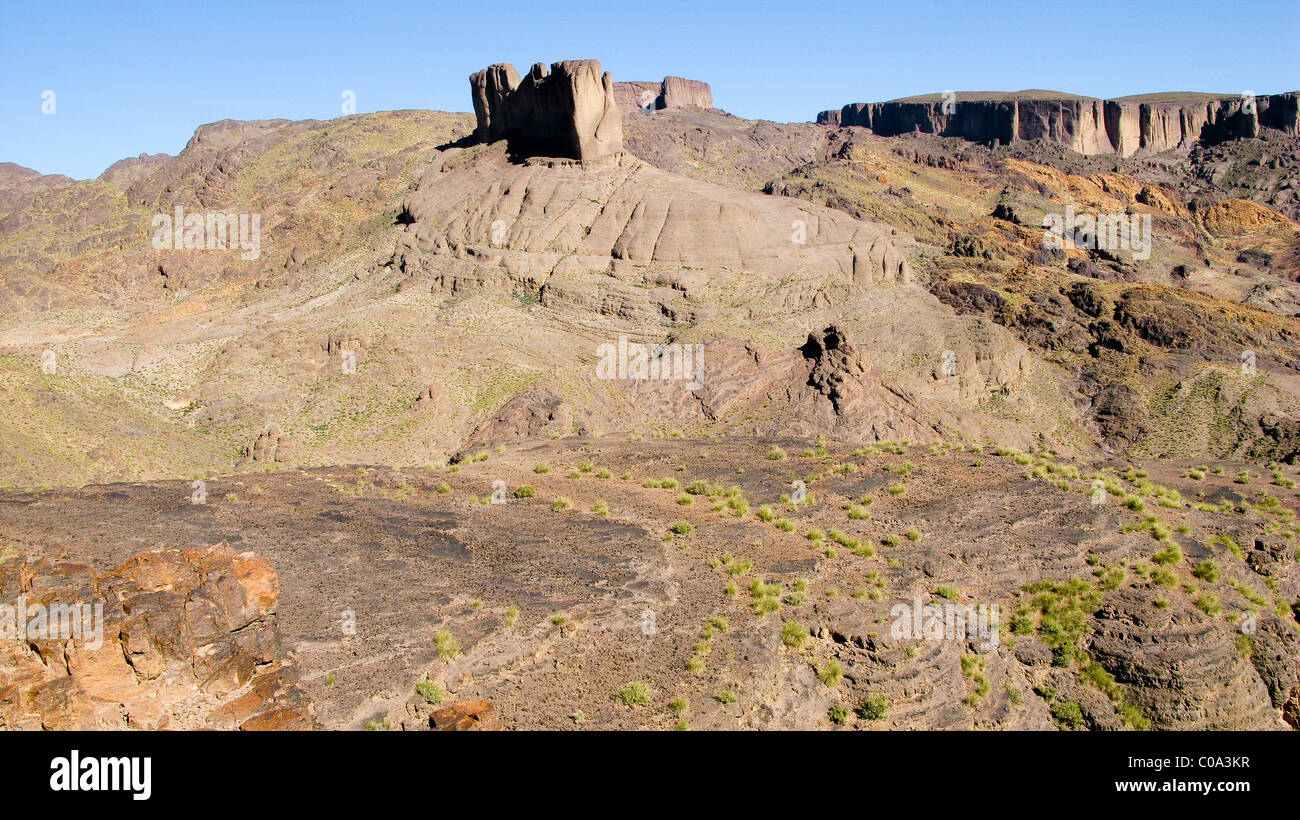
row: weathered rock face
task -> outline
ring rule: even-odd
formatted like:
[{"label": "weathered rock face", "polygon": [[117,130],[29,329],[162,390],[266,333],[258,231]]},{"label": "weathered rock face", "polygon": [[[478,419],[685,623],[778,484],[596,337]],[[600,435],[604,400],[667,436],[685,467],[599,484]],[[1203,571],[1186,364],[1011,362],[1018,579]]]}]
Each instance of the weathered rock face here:
[{"label": "weathered rock face", "polygon": [[1055,99],[957,100],[947,111],[943,101],[900,101],[850,104],[837,111],[822,111],[816,119],[819,124],[866,127],[884,137],[917,131],[1004,145],[1023,141],[1044,140],[1059,143],[1083,155],[1116,153],[1126,157],[1138,152],[1154,153],[1201,143],[1210,144],[1241,137],[1256,137],[1266,128],[1297,135],[1297,110],[1300,94],[1292,93],[1255,97],[1253,110],[1241,97],[1192,102],[1143,102],[1081,98]]},{"label": "weathered rock face", "polygon": [[29,562],[16,557],[0,565],[0,594],[7,603],[22,599],[30,611],[53,613],[56,605],[81,607],[90,617],[79,619],[78,630],[47,631],[39,638],[0,641],[0,728],[66,729],[177,728],[314,729],[313,709],[297,683],[295,670],[282,664],[275,613],[279,593],[278,578],[265,559],[233,551],[224,541],[214,547],[137,553],[110,573],[98,576],[88,564]]},{"label": "weathered rock face", "polygon": [[[474,167],[427,175],[405,205],[413,233],[434,225],[445,238],[446,251],[428,242],[429,251],[471,256],[482,265],[504,269],[516,278],[530,278],[539,286],[552,281],[555,273],[567,270],[644,276],[653,264],[655,275],[672,278],[661,283],[684,291],[734,281],[742,270],[746,276],[828,275],[857,284],[907,284],[912,270],[900,246],[910,246],[910,238],[879,224],[855,220],[838,211],[792,199],[736,191],[660,171],[627,155],[603,168],[582,171],[536,163],[521,165],[508,163],[504,157],[483,156]],[[416,241],[392,263],[405,269],[418,267],[425,248]],[[695,269],[719,269],[712,278]],[[680,269],[675,274],[663,269],[664,265]]]},{"label": "weathered rock face", "polygon": [[470,81],[479,139],[485,142],[508,139],[513,152],[520,155],[592,160],[619,153],[623,150],[621,117],[615,99],[612,79],[594,59],[556,62],[548,70],[544,63],[535,64],[527,76],[521,79],[511,64],[497,64],[471,75]]},{"label": "weathered rock face", "polygon": [[669,75],[662,82],[644,81],[614,82],[614,95],[619,108],[623,110],[658,110],[680,108],[714,108],[710,84],[703,82]]},{"label": "weathered rock face", "polygon": [[[1269,688],[1234,645],[1233,631],[1184,602],[1161,607],[1154,605],[1155,594],[1147,590],[1126,589],[1111,597],[1096,615],[1097,630],[1091,644],[1093,657],[1130,691],[1133,702],[1151,719],[1155,727],[1163,729],[1278,729],[1278,718],[1271,707]],[[1292,695],[1288,680],[1277,687],[1282,698]]]}]

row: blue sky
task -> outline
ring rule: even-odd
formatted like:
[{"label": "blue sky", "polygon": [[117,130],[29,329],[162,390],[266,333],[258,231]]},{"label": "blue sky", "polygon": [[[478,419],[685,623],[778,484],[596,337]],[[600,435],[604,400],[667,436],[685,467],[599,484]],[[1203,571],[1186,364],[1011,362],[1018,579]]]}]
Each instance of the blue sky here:
[{"label": "blue sky", "polygon": [[[716,105],[740,116],[785,121],[807,121],[824,108],[936,91],[1047,88],[1102,97],[1171,90],[1272,93],[1300,88],[1300,63],[1294,38],[1300,29],[1300,4],[1293,0],[1241,2],[1094,0],[1059,7],[1039,2],[702,2],[485,2],[338,3],[136,2],[125,12],[106,2],[0,2],[0,160],[79,178],[94,177],[115,160],[145,152],[178,153],[199,124],[225,119],[338,117],[343,90],[355,91],[357,112],[409,108],[469,111],[468,74],[492,62],[514,62],[522,71],[534,62],[597,57],[617,80],[650,80],[673,74],[711,82]],[[42,114],[43,91],[55,91],[55,114]]]}]

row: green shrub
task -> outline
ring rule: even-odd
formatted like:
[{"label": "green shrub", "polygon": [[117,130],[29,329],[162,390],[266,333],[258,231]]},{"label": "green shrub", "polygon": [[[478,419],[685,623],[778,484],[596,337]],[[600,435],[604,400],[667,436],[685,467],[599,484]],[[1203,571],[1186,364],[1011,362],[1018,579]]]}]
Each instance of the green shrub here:
[{"label": "green shrub", "polygon": [[807,628],[795,621],[789,621],[784,624],[781,632],[783,644],[794,650],[801,650],[808,644],[811,639],[810,633]]},{"label": "green shrub", "polygon": [[1194,604],[1209,616],[1217,616],[1221,611],[1221,607],[1215,594],[1206,592],[1195,599]]},{"label": "green shrub", "polygon": [[831,659],[821,666],[818,672],[818,679],[825,685],[829,687],[837,687],[843,678],[843,665],[836,659]]},{"label": "green shrub", "polygon": [[616,695],[616,700],[629,707],[648,705],[651,699],[651,693],[649,687],[644,683],[636,681],[625,684]]},{"label": "green shrub", "polygon": [[1162,565],[1174,565],[1179,563],[1183,560],[1183,555],[1180,547],[1176,544],[1172,544],[1167,548],[1159,551],[1152,556],[1152,560],[1156,563]]},{"label": "green shrub", "polygon": [[887,715],[889,707],[888,697],[882,693],[868,693],[855,710],[863,720],[874,721],[882,719]]},{"label": "green shrub", "polygon": [[1066,730],[1077,730],[1083,727],[1083,717],[1081,709],[1077,703],[1068,700],[1054,702],[1050,709],[1053,718],[1059,727]]},{"label": "green shrub", "polygon": [[1214,583],[1220,578],[1220,571],[1216,563],[1210,560],[1205,560],[1198,564],[1193,571],[1194,576],[1209,583]]},{"label": "green shrub", "polygon": [[437,657],[441,660],[448,660],[454,658],[460,651],[458,644],[449,630],[441,630],[435,634],[435,643],[437,651]]},{"label": "green shrub", "polygon": [[423,680],[416,684],[416,691],[424,700],[427,704],[438,704],[444,699],[445,694],[442,688],[438,683],[428,680]]}]

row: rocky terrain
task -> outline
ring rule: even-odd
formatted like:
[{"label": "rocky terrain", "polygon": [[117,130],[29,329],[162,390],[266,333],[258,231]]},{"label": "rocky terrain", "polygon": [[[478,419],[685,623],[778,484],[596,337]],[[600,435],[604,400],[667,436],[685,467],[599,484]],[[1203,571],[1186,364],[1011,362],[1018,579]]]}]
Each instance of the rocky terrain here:
[{"label": "rocky terrain", "polygon": [[[1048,454],[881,442],[857,448],[795,440],[610,437],[574,437],[496,447],[441,469],[344,466],[213,477],[202,505],[183,481],[16,492],[0,498],[0,540],[10,554],[7,578],[26,556],[91,564],[77,573],[103,572],[126,561],[99,590],[154,553],[130,557],[156,543],[225,543],[276,568],[280,582],[274,625],[321,725],[332,728],[433,728],[435,713],[453,702],[488,700],[505,728],[838,728],[839,705],[847,728],[1286,728],[1300,721],[1299,638],[1293,605],[1300,596],[1294,467],[1269,472],[1230,462],[1102,465],[1096,473]],[[998,622],[958,640],[900,633],[897,606],[999,606]],[[68,581],[32,580],[31,589],[67,587]],[[206,719],[221,726],[229,706]]]},{"label": "rocky terrain", "polygon": [[[0,557],[5,598],[103,601],[109,633],[92,655],[74,641],[7,644],[0,668],[0,724],[7,727],[422,728],[1288,728],[1299,723],[1295,459],[1300,453],[1300,202],[1294,93],[1243,101],[1196,94],[1104,101],[1045,92],[934,99],[851,106],[807,124],[746,121],[716,109],[708,84],[677,78],[620,84],[593,59],[516,69],[499,63],[469,77],[473,114],[399,110],[319,121],[222,122],[201,126],[179,156],[140,155],[83,182],[0,164],[0,382],[10,406],[0,422]],[[971,636],[897,635],[895,606],[930,613],[928,606],[999,607],[1001,622]],[[1084,229],[1053,246],[1044,228],[1074,215],[1113,215],[1142,228],[1121,247]]]}]

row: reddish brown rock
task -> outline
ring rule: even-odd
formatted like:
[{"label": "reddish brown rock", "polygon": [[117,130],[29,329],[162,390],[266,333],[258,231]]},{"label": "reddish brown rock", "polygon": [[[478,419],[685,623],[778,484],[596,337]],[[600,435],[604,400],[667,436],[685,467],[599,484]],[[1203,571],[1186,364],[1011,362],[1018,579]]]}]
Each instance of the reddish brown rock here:
[{"label": "reddish brown rock", "polygon": [[442,731],[498,731],[503,728],[495,707],[487,700],[463,700],[434,712],[430,718],[431,728]]},{"label": "reddish brown rock", "polygon": [[63,630],[24,642],[0,641],[0,728],[22,728],[37,722],[46,729],[186,728],[206,725],[248,728],[313,728],[312,708],[291,670],[282,663],[275,618],[279,582],[268,562],[249,553],[236,553],[224,542],[207,548],[159,550],[137,554],[103,576],[84,564],[49,564],[14,558],[0,565],[0,590],[6,599],[22,598],[53,613],[56,606],[77,607],[89,617],[77,623],[78,631]]}]

